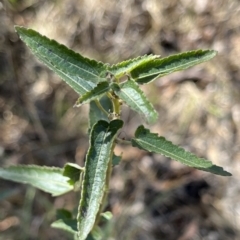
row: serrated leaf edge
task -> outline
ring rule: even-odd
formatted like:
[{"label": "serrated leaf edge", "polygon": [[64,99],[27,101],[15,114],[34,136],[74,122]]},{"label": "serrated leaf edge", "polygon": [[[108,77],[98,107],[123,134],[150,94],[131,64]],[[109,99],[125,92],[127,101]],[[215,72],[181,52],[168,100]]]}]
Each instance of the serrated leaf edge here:
[{"label": "serrated leaf edge", "polygon": [[[146,55],[135,57],[137,58],[133,58],[120,62],[116,64],[111,65],[108,67],[108,71],[114,74],[115,77],[121,77],[121,76],[130,72],[134,69],[142,64],[143,64],[149,61],[152,61],[153,59],[160,58],[160,55],[156,55],[150,54],[151,55],[144,54]],[[121,68],[129,68],[127,72],[125,73],[121,72],[119,74],[119,71],[121,71]],[[130,66],[134,64],[134,62],[136,62],[136,66]],[[143,61],[141,62],[137,62],[141,60]]]},{"label": "serrated leaf edge", "polygon": [[[141,114],[146,118],[149,123],[152,123],[156,121],[158,117],[158,114],[151,102],[149,101],[143,92],[139,87],[139,86],[135,81],[131,80],[126,80],[129,81],[137,88],[139,92],[138,92],[141,96],[144,102],[145,101],[150,109],[148,112],[151,114],[147,114],[141,111],[141,107],[139,107],[138,103],[135,102],[130,95],[125,92],[123,86],[128,83],[127,82],[119,83],[121,84],[114,83],[111,85],[114,92],[114,88],[116,89],[117,87],[117,91],[122,92],[130,99],[131,99],[132,102],[136,104],[136,105],[139,110],[134,109],[132,106],[128,105],[128,103],[122,99],[127,105],[135,111]],[[118,95],[118,93],[115,94]],[[120,95],[119,97],[121,98]]]},{"label": "serrated leaf edge", "polygon": [[[157,79],[158,78],[172,73],[175,72],[187,69],[187,68],[184,67],[190,64],[190,62],[185,63],[187,64],[182,64],[180,69],[179,66],[173,67],[171,68],[172,70],[167,69],[166,72],[162,71],[162,73],[156,74],[152,69],[152,73],[149,71],[148,71],[145,76],[143,72],[141,77],[134,77],[134,72],[135,71],[137,71],[137,68],[133,69],[130,73],[131,74],[133,74],[132,76],[134,80],[140,84],[144,84],[149,83]],[[212,56],[208,55],[204,57],[201,57],[201,62],[197,63],[198,64],[205,62],[216,56],[217,52],[218,51],[212,50],[207,50],[197,49],[199,50],[194,50],[181,53],[168,56],[163,58],[158,59],[154,59],[150,62],[154,65],[157,62],[159,62],[160,65],[168,61],[173,58],[179,58],[179,61],[182,59],[178,57],[190,54],[200,54],[205,52],[206,54],[208,53],[212,53]],[[142,82],[141,79],[146,77],[150,77],[151,75],[155,75],[157,76],[147,82]],[[191,61],[191,66],[189,66],[189,68],[195,66],[194,62],[198,62],[200,60],[193,60],[195,61]],[[146,64],[151,64],[148,61]],[[139,68],[143,67],[145,66],[139,66]],[[188,57],[192,57],[194,56],[190,56]],[[153,65],[153,70],[154,68],[154,66]]]},{"label": "serrated leaf edge", "polygon": [[[46,36],[42,34],[41,34],[33,29],[24,27],[22,26],[14,25],[16,31],[20,36],[21,39],[21,35],[19,33],[19,29],[21,33],[22,29],[24,31],[28,31],[35,34],[41,36],[39,37],[43,37],[46,40],[50,41],[52,43],[59,45],[59,47],[61,47],[65,50],[69,52],[74,58],[82,58],[85,62],[89,64],[89,67],[93,67],[92,64],[94,65],[95,63],[96,67],[99,67],[99,69],[106,70],[108,66],[108,65],[100,61],[96,61],[96,60],[85,57],[82,55],[72,50],[63,44],[60,43],[53,39],[51,39]],[[98,75],[94,75],[98,77],[100,76]],[[37,44],[38,42],[34,40]],[[70,63],[73,65],[76,65],[74,64]],[[25,32],[24,34],[26,35]],[[45,45],[44,47],[46,48]],[[89,72],[92,73],[94,72]],[[78,59],[74,59],[76,60]]]},{"label": "serrated leaf edge", "polygon": [[[149,134],[153,137],[151,138],[161,139],[172,145],[184,153],[185,153],[189,154],[195,158],[197,158],[196,157],[200,160],[205,161],[203,162],[210,164],[205,166],[204,167],[200,165],[199,167],[192,166],[190,167],[196,168],[200,170],[206,170],[211,167],[217,167],[227,175],[223,175],[225,176],[231,176],[231,173],[228,172],[223,169],[222,167],[215,165],[210,161],[206,159],[198,157],[194,154],[190,152],[185,150],[185,149],[174,144],[170,141],[168,139],[167,141],[165,137],[161,136],[160,137],[157,133],[153,133],[149,131],[151,130],[145,128],[142,124],[141,126],[138,127],[135,133],[135,137],[138,138],[138,135],[142,133],[143,131],[147,134]],[[143,150],[151,152],[155,152],[153,151],[147,150],[143,147],[137,143],[142,141],[139,139],[134,139],[133,137],[132,141],[132,145],[133,147],[137,147]],[[182,161],[178,160],[179,156],[177,156],[177,158],[171,157],[163,153],[160,154],[164,156],[175,160],[187,166],[190,166],[188,165],[183,163]],[[183,161],[188,162],[189,162],[188,160],[186,161],[186,159],[183,159]],[[147,142],[143,141],[145,145]],[[215,173],[216,174],[220,175],[221,174]],[[170,154],[174,155],[173,153]],[[165,151],[163,150],[162,150],[163,152]],[[190,163],[191,165],[191,162]]]},{"label": "serrated leaf edge", "polygon": [[22,164],[18,164],[16,165],[12,165],[5,167],[1,168],[3,169],[16,168],[20,169],[18,168],[29,168],[33,169],[33,168],[42,170],[45,169],[53,171],[57,171],[58,174],[59,170],[61,172],[63,172],[63,168],[52,166],[54,167],[46,166],[41,166],[32,164],[26,165]]},{"label": "serrated leaf edge", "polygon": [[[109,123],[109,122],[102,120],[100,120],[94,124],[91,130],[90,137],[90,145],[89,150],[86,156],[86,165],[87,163],[88,157],[91,153],[91,146],[94,146],[94,142],[95,140],[92,135],[95,130],[95,127],[101,123],[109,127],[106,127],[103,139],[106,139],[107,135],[108,137],[109,129],[112,129],[117,128],[117,130],[114,136],[116,136],[118,130],[120,129],[120,126],[118,126],[120,123],[121,127],[123,125],[123,121],[118,119],[115,119]],[[79,213],[83,210],[81,208],[84,200],[85,202],[86,200],[87,199],[83,199],[84,191],[86,191],[85,187],[84,189],[86,178],[85,180],[85,175],[83,178],[82,190],[81,194],[81,198],[79,206],[77,219],[78,223],[78,236],[80,239],[79,232],[80,221],[79,218],[81,217]],[[102,148],[104,151],[105,147],[102,143],[101,145],[98,158],[101,156]],[[110,142],[109,149],[112,149],[112,146],[115,144],[114,139]],[[110,152],[107,161],[108,162],[109,162],[111,155],[110,157]],[[100,206],[100,201],[98,204],[98,210]],[[118,125],[117,125],[113,123],[118,122]],[[96,179],[92,181],[96,183]],[[96,162],[100,162],[99,161],[95,159]],[[100,197],[103,197],[103,192],[102,190],[102,196]],[[94,221],[92,224],[92,228],[94,223]],[[88,205],[91,206],[90,202]],[[104,181],[105,183],[105,179],[103,179]],[[86,213],[82,214],[85,215],[85,214]],[[95,175],[94,178],[96,177]]]}]

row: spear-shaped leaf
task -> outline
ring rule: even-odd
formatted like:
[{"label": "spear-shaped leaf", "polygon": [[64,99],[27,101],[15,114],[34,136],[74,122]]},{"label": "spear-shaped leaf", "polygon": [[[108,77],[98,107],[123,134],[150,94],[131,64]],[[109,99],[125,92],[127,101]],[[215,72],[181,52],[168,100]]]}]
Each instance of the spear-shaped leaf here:
[{"label": "spear-shaped leaf", "polygon": [[145,55],[136,58],[127,60],[111,66],[108,69],[109,72],[113,74],[116,78],[119,78],[126,74],[131,72],[134,69],[141,65],[153,60],[153,59],[160,58],[160,56],[158,55]]},{"label": "spear-shaped leaf", "polygon": [[158,116],[158,114],[151,103],[149,102],[144,94],[136,82],[132,80],[128,80],[128,81],[122,83],[118,85],[119,84],[113,83],[111,87],[117,96],[121,99],[131,108],[141,114],[145,116],[145,117],[149,123],[153,123],[157,120]]},{"label": "spear-shaped leaf", "polygon": [[106,67],[103,63],[88,59],[60,44],[55,41],[48,38],[31,29],[29,29],[22,27],[16,26],[15,28],[17,32],[21,38],[37,57],[52,70],[58,74],[62,79],[74,89],[77,93],[82,95],[91,90],[101,81],[105,81],[105,77]]},{"label": "spear-shaped leaf", "polygon": [[140,66],[136,68],[131,71],[131,75],[134,80],[140,84],[143,84],[148,83],[158,78],[169,74],[178,71],[186,69],[193,66],[209,60],[215,56],[216,55],[216,51],[210,50],[195,50],[197,51],[192,51],[178,54],[170,56],[165,58],[157,59],[152,60],[140,65]]},{"label": "spear-shaped leaf", "polygon": [[123,124],[123,121],[119,120],[114,120],[109,123],[100,119],[93,127],[90,136],[90,145],[89,150],[86,157],[85,170],[84,174],[82,190],[81,195],[81,199],[78,212],[78,236],[79,240],[85,240],[88,235],[92,229],[98,212],[103,195],[104,191],[106,175],[107,170],[112,152],[112,148],[116,134]]},{"label": "spear-shaped leaf", "polygon": [[70,191],[73,190],[73,186],[68,183],[69,178],[62,175],[63,173],[63,169],[54,167],[45,167],[47,166],[42,167],[34,165],[20,165],[16,166],[12,166],[5,168],[0,169],[0,178],[12,181],[31,185],[46,192],[50,193],[54,196],[58,196]]},{"label": "spear-shaped leaf", "polygon": [[143,126],[139,126],[135,133],[135,138],[132,139],[132,145],[139,148],[147,151],[152,152],[158,153],[170,158],[178,161],[188,166],[201,170],[224,176],[231,176],[231,174],[223,169],[224,168],[211,164],[213,163],[203,158],[199,158],[193,154],[184,150],[184,149],[179,147],[168,141],[164,137],[160,137],[156,134],[152,133],[147,129]]}]

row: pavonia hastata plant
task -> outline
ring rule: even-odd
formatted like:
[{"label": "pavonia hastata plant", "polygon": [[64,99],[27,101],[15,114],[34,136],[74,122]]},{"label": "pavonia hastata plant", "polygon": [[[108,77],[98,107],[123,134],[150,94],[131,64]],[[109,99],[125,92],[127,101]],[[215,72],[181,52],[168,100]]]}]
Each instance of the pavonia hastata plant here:
[{"label": "pavonia hastata plant", "polygon": [[[153,123],[157,121],[159,115],[141,89],[141,85],[150,83],[159,78],[174,72],[186,69],[195,65],[209,60],[215,56],[217,52],[210,50],[198,50],[181,53],[164,58],[156,55],[147,55],[121,62],[115,65],[111,65],[89,59],[46,37],[31,29],[17,26],[15,28],[20,37],[26,44],[37,58],[52,70],[76,92],[79,96],[74,106],[80,106],[84,104],[90,104],[89,119],[89,147],[86,155],[85,166],[80,166],[69,162],[62,168],[31,165],[23,165],[11,166],[0,169],[0,177],[12,181],[30,184],[54,196],[58,196],[77,189],[81,191],[77,214],[75,218],[73,214],[66,210],[61,210],[60,218],[55,221],[52,226],[73,233],[73,238],[79,240],[102,239],[102,231],[100,227],[102,221],[110,220],[111,212],[104,212],[107,200],[108,188],[113,166],[121,161],[121,156],[115,155],[114,148],[119,141],[117,136],[124,123],[121,119],[121,108],[123,103],[143,116],[147,123]],[[125,141],[133,146],[146,151],[160,154],[194,168],[223,176],[231,176],[231,174],[206,159],[200,158],[167,140],[163,137],[151,132],[143,124],[136,128],[135,135],[131,140]]]}]

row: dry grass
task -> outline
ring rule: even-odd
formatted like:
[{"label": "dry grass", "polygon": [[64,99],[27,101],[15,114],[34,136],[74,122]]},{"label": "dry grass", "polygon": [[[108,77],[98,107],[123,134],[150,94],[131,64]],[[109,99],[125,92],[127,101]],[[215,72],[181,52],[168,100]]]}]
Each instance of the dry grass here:
[{"label": "dry grass", "polygon": [[[114,63],[135,56],[152,53],[164,56],[182,51],[200,48],[208,48],[218,50],[219,54],[214,60],[181,73],[177,73],[160,79],[143,89],[154,103],[160,114],[159,122],[150,128],[162,135],[199,155],[209,159],[233,173],[232,178],[221,178],[190,169],[157,155],[150,155],[132,148],[119,147],[118,152],[125,151],[123,162],[115,169],[111,185],[110,202],[109,207],[114,213],[115,217],[111,232],[112,239],[121,240],[143,239],[148,240],[162,239],[171,240],[201,240],[215,240],[239,239],[240,221],[239,187],[240,106],[240,67],[239,62],[240,54],[239,1],[175,0],[164,1],[154,0],[143,1],[139,0],[122,1],[98,0],[67,1],[24,0],[0,2],[0,157],[2,166],[19,163],[62,166],[66,161],[75,161],[81,164],[88,145],[86,135],[87,117],[87,106],[77,110],[72,108],[77,96],[54,75],[35,59],[16,35],[13,28],[15,24],[28,26],[56,40],[85,55],[105,62]],[[71,194],[56,200],[33,189],[3,181],[0,185],[2,200],[0,204],[0,239],[45,239],[71,239],[58,231],[50,229],[48,225],[54,218],[54,207],[62,207],[73,208],[77,201]],[[122,134],[133,133],[137,125],[142,119],[126,111],[124,116],[128,123]]]}]

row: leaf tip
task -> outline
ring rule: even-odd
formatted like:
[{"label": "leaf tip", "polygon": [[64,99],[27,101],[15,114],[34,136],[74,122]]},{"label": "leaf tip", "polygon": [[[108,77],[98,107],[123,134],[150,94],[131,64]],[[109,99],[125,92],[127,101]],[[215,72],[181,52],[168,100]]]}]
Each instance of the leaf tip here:
[{"label": "leaf tip", "polygon": [[26,29],[25,28],[21,26],[17,25],[15,25],[14,28],[15,30],[18,34],[22,32],[22,30]]},{"label": "leaf tip", "polygon": [[211,54],[213,59],[213,57],[215,57],[218,53],[218,51],[214,50],[208,50]]}]

